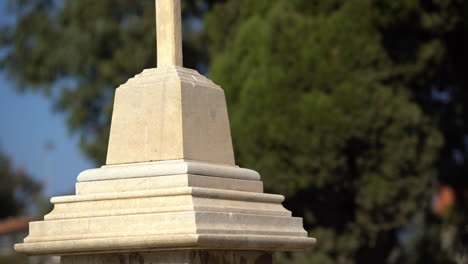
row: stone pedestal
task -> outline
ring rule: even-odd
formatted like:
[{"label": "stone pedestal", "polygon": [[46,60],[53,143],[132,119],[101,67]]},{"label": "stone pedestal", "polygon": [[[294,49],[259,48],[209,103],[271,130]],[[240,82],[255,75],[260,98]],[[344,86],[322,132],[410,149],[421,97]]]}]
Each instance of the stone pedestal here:
[{"label": "stone pedestal", "polygon": [[241,264],[273,264],[273,252],[253,251],[225,251],[191,250],[185,250],[183,251],[172,251],[150,252],[121,253],[94,255],[84,255],[68,256],[62,257],[62,264],[157,264]]},{"label": "stone pedestal", "polygon": [[184,159],[231,165],[235,164],[227,110],[224,92],[221,88],[195,70],[174,66],[167,66],[158,68],[145,70],[119,87],[116,92],[107,157],[107,165],[124,164],[153,161]]},{"label": "stone pedestal", "polygon": [[235,163],[224,91],[197,71],[182,67],[180,20],[180,0],[158,0],[158,36],[162,36],[158,44],[163,47],[158,53],[161,60],[157,69],[146,70],[117,88],[112,119],[106,166],[83,172],[78,176],[75,195],[51,198],[54,208],[42,221],[30,223],[29,235],[22,244],[15,245],[16,251],[31,255],[60,255],[64,264],[183,264],[269,264],[273,262],[272,252],[297,250],[314,246],[315,238],[309,238],[303,227],[301,218],[293,217],[291,213],[282,206],[284,196],[264,193],[260,176],[256,171],[240,168]]},{"label": "stone pedestal", "polygon": [[54,208],[42,221],[30,223],[30,233],[23,243],[15,246],[17,251],[32,255],[58,255],[63,257],[63,263],[120,263],[156,264],[171,263],[271,263],[271,254],[265,252],[297,250],[310,247],[315,243],[315,239],[309,238],[303,227],[301,218],[294,217],[282,205],[284,196],[263,193],[263,184],[257,171],[236,167],[233,153],[226,105],[222,89],[195,71],[177,67],[166,67],[158,69],[146,70],[117,89],[106,166],[82,172],[78,177],[75,195],[51,198]]},{"label": "stone pedestal", "polygon": [[313,246],[315,239],[307,237],[307,233],[303,228],[301,218],[292,217],[290,212],[282,206],[284,196],[263,193],[263,186],[258,173],[252,170],[231,166],[182,160],[105,166],[101,168],[82,172],[78,177],[76,195],[51,198],[54,208],[52,212],[45,216],[44,221],[31,222],[29,235],[22,244],[15,245],[17,251],[33,255],[49,254],[62,256],[81,254],[85,252],[103,253],[114,252],[136,252],[177,249],[250,250],[269,251],[296,250]]}]

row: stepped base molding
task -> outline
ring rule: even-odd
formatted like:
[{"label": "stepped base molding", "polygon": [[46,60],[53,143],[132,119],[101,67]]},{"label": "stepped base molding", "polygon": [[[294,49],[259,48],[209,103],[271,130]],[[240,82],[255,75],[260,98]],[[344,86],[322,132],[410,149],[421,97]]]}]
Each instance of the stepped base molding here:
[{"label": "stepped base molding", "polygon": [[[54,208],[42,221],[30,223],[30,233],[23,243],[15,246],[16,251],[32,255],[45,254],[61,255],[88,254],[97,254],[113,252],[136,252],[187,249],[282,251],[298,250],[309,247],[315,243],[315,239],[307,237],[307,232],[303,229],[302,218],[293,217],[281,204],[284,200],[284,196],[263,193],[263,185],[257,172],[232,166],[182,160],[109,166],[84,172],[79,175],[76,187],[76,195],[51,198]],[[79,262],[64,262],[65,263],[85,263]]]}]

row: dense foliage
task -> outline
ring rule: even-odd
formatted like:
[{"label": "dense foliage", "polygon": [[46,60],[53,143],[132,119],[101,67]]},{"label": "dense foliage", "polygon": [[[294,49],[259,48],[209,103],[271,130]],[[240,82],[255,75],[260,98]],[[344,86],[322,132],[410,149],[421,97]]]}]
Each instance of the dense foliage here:
[{"label": "dense foliage", "polygon": [[[289,207],[305,216],[306,226],[321,242],[308,258],[313,263],[382,263],[386,261],[424,263],[445,263],[461,259],[454,248],[444,251],[440,236],[446,224],[456,230],[449,243],[458,244],[458,252],[466,256],[466,243],[461,236],[466,233],[466,221],[463,215],[467,205],[462,202],[455,221],[443,224],[427,214],[437,172],[441,183],[450,183],[466,199],[466,134],[466,79],[464,75],[466,54],[462,47],[467,47],[467,3],[440,1],[375,1],[246,0],[229,2],[214,9],[205,20],[210,43],[212,77],[226,89],[231,109],[230,115],[239,163],[260,170],[270,190],[289,194]],[[420,235],[402,228],[415,221],[417,226],[426,225]],[[439,153],[444,138],[446,143]]]},{"label": "dense foliage", "polygon": [[[82,148],[90,158],[100,165],[104,162],[107,147],[110,117],[112,110],[112,102],[115,88],[144,69],[154,67],[156,62],[155,15],[154,0],[82,0],[78,1],[26,0],[9,0],[9,10],[18,18],[15,25],[3,27],[0,33],[0,42],[6,49],[7,54],[0,62],[0,67],[6,69],[9,76],[18,82],[19,89],[31,89],[43,92],[51,96],[56,108],[67,113],[69,128],[80,135]],[[210,7],[214,1],[193,1],[185,1],[184,9],[185,23],[184,62],[187,67],[205,66],[207,60],[199,27],[194,19],[204,10]]]},{"label": "dense foliage", "polygon": [[25,214],[27,209],[31,207],[33,200],[40,190],[40,185],[35,181],[23,170],[14,168],[11,161],[7,157],[0,149],[0,209],[0,220],[7,218]]},{"label": "dense foliage", "polygon": [[[467,90],[468,2],[429,0],[325,0],[244,0],[216,1],[184,0],[184,56],[186,66],[203,70],[209,65],[211,78],[226,90],[237,160],[241,166],[259,170],[269,191],[285,194],[288,198],[286,206],[304,218],[306,227],[319,241],[316,249],[305,254],[283,255],[283,263],[467,263],[467,177],[467,116],[466,112]],[[0,41],[8,54],[0,61],[0,66],[17,81],[19,89],[33,89],[49,93],[57,107],[68,114],[70,128],[81,135],[84,151],[99,163],[104,160],[114,89],[128,78],[155,64],[154,3],[148,0],[62,0],[11,0],[11,7],[18,17],[17,23],[3,27]],[[448,186],[455,194],[454,203],[449,203],[438,217],[432,213],[431,198],[437,196],[439,185]],[[203,29],[199,19],[207,12]]]},{"label": "dense foliage", "polygon": [[[435,172],[433,164],[441,141],[435,127],[416,103],[412,102],[408,87],[401,83],[390,83],[395,65],[382,45],[380,34],[373,21],[371,1],[348,1],[319,9],[304,1],[267,1],[255,0],[231,3],[215,10],[207,19],[207,30],[213,44],[212,77],[226,89],[231,108],[230,115],[239,162],[245,166],[260,169],[269,190],[287,194],[290,206],[303,215],[310,232],[322,242],[309,258],[312,263],[382,263],[387,259],[397,241],[398,230],[418,208],[427,207],[434,186]],[[234,20],[223,28],[217,22],[230,11]],[[229,39],[219,32],[230,32]],[[320,12],[318,16],[310,16],[314,12]]]}]

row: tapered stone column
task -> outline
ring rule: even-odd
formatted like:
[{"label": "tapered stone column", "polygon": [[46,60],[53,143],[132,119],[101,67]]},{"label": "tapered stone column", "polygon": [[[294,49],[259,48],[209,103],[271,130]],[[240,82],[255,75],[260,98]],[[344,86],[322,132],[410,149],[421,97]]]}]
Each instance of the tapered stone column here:
[{"label": "tapered stone column", "polygon": [[76,187],[76,195],[51,198],[55,208],[40,221],[30,223],[29,235],[22,244],[15,245],[16,251],[31,255],[49,254],[62,256],[62,264],[104,264],[224,263],[269,264],[273,262],[273,252],[295,250],[311,247],[315,242],[303,228],[301,218],[294,217],[282,205],[284,196],[263,193],[263,184],[257,171],[236,167],[232,146],[227,109],[223,90],[211,81],[194,70],[182,68],[180,0],[157,0],[158,68],[145,70],[119,87],[116,91],[106,166],[80,173]]}]

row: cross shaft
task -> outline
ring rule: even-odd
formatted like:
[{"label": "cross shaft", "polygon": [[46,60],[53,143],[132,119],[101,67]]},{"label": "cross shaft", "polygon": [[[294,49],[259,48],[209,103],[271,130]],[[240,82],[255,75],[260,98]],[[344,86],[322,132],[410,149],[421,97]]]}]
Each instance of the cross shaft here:
[{"label": "cross shaft", "polygon": [[158,67],[169,66],[183,66],[182,43],[181,9],[181,0],[156,0],[156,16],[157,38],[157,47]]}]

